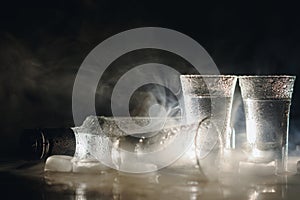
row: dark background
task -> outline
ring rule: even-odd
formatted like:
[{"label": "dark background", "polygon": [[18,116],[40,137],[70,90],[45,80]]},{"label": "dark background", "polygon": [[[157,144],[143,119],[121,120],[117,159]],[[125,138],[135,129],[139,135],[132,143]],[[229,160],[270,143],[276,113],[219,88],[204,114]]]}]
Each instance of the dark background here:
[{"label": "dark background", "polygon": [[[200,43],[209,53],[223,74],[285,74],[300,75],[300,43],[299,39],[300,31],[300,22],[298,5],[284,2],[265,1],[257,3],[250,1],[231,2],[225,1],[221,3],[202,1],[197,3],[186,1],[113,1],[77,0],[71,1],[59,0],[45,2],[13,1],[2,2],[0,6],[0,144],[1,160],[9,158],[16,154],[17,140],[22,128],[49,127],[68,127],[73,126],[71,103],[72,88],[76,73],[85,56],[97,45],[105,39],[122,31],[138,27],[151,26],[170,28],[186,34]],[[300,126],[296,124],[299,117],[300,85],[298,80],[296,84],[291,115],[291,138],[297,142],[297,132]],[[102,100],[101,105],[97,110],[99,114],[110,115],[105,95],[97,98]]]}]

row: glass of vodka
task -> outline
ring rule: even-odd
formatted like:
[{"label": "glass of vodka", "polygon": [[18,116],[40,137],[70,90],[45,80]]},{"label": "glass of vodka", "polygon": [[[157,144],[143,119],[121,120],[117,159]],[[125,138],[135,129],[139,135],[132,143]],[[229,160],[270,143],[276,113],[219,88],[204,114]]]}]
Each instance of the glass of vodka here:
[{"label": "glass of vodka", "polygon": [[185,107],[186,123],[198,123],[199,125],[196,135],[194,148],[200,168],[205,175],[210,179],[218,178],[219,172],[224,170],[225,164],[224,150],[232,148],[233,144],[232,138],[234,138],[232,134],[233,132],[230,125],[230,119],[232,107],[232,101],[237,79],[237,76],[231,75],[180,75]]},{"label": "glass of vodka", "polygon": [[246,152],[246,162],[249,162],[252,167],[253,164],[260,165],[274,165],[274,174],[279,174],[287,171],[288,138],[289,118],[290,108],[295,76],[278,75],[270,76],[239,76],[239,83],[244,104],[246,123],[246,130],[247,140],[243,150]]}]

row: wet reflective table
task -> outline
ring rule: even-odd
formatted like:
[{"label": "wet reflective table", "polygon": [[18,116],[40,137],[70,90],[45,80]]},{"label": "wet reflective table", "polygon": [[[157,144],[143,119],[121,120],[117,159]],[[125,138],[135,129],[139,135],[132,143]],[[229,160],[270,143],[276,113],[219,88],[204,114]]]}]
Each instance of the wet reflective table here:
[{"label": "wet reflective table", "polygon": [[0,181],[1,199],[71,199],[80,199],[82,200],[89,199],[173,199],[247,199],[251,200],[258,199],[299,199],[300,183],[300,175],[278,176],[246,176],[226,175],[219,181],[204,181],[195,176],[180,174],[173,171],[163,170],[156,172],[145,174],[134,175],[121,173],[114,170],[110,170],[104,171],[100,174],[84,174],[43,172],[43,163],[34,164],[17,162],[1,164],[0,170]]}]

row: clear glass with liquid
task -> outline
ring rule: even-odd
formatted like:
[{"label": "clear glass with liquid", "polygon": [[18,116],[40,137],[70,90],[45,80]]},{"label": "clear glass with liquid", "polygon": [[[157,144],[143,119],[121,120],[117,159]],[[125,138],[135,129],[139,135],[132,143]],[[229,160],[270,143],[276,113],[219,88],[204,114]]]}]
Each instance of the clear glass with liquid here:
[{"label": "clear glass with liquid", "polygon": [[247,158],[247,162],[270,165],[270,163],[274,163],[275,173],[279,174],[287,171],[288,147],[288,139],[289,117],[291,100],[295,78],[294,76],[241,76],[239,79],[244,105],[245,110],[247,137],[247,141],[244,146],[244,150]]},{"label": "clear glass with liquid", "polygon": [[223,166],[223,162],[225,158],[223,152],[226,149],[230,149],[232,145],[232,132],[230,126],[230,120],[233,95],[236,83],[237,77],[229,75],[181,75],[181,81],[185,105],[185,114],[187,123],[198,123],[199,125],[195,139],[195,151],[200,168],[205,175],[210,179],[214,179],[218,178],[219,172],[224,170]]}]

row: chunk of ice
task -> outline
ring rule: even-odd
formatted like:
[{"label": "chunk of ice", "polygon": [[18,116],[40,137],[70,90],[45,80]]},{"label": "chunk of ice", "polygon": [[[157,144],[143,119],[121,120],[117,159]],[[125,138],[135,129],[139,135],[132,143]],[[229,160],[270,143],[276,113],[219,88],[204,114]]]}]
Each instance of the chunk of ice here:
[{"label": "chunk of ice", "polygon": [[245,162],[241,162],[243,161],[239,162],[239,173],[241,174],[250,175],[265,176],[274,175],[275,173],[275,161],[274,161],[267,163],[261,163]]},{"label": "chunk of ice", "polygon": [[294,173],[299,173],[300,171],[300,157],[298,156],[289,156],[288,161],[288,171]]},{"label": "chunk of ice", "polygon": [[73,172],[78,173],[100,173],[105,170],[109,169],[109,168],[98,161],[99,160],[93,160],[86,159],[82,160],[74,160],[73,163]]},{"label": "chunk of ice", "polygon": [[298,161],[297,164],[297,173],[300,174],[300,161]]},{"label": "chunk of ice", "polygon": [[55,155],[48,157],[45,164],[44,171],[61,172],[72,172],[72,161],[70,161],[74,158],[70,156],[60,155]]}]

